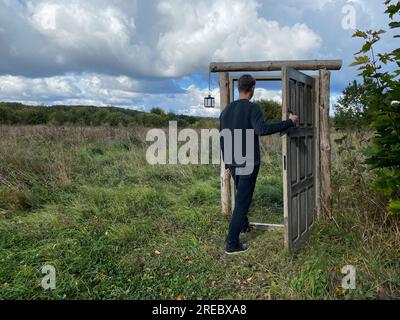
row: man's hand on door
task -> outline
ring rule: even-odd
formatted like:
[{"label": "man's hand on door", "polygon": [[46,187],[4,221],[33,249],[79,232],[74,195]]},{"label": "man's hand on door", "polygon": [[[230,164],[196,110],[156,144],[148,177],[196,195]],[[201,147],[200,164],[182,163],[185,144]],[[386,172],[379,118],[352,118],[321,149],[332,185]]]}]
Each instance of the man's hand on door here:
[{"label": "man's hand on door", "polygon": [[293,122],[295,124],[299,122],[299,118],[298,116],[293,114],[294,113],[290,113],[289,116],[289,120],[290,118]]}]

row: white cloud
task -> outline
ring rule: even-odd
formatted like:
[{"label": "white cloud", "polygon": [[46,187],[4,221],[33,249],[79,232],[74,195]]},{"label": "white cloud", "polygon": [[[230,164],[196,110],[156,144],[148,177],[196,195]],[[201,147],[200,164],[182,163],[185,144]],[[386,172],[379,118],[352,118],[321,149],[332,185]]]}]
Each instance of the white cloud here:
[{"label": "white cloud", "polygon": [[288,59],[303,58],[320,47],[321,40],[318,34],[303,24],[296,24],[292,26],[281,26],[275,21],[271,21],[259,16],[258,11],[259,5],[254,1],[206,1],[168,0],[160,3],[158,7],[161,14],[168,17],[168,25],[172,26],[169,31],[161,34],[157,46],[160,57],[159,68],[162,74],[166,76],[178,76],[201,68],[205,69],[211,60],[220,61],[234,61]]},{"label": "white cloud", "polygon": [[129,101],[141,95],[134,90],[138,83],[124,76],[116,77],[92,74],[87,74],[78,76],[72,75],[58,76],[34,79],[15,76],[0,76],[0,96],[5,97],[9,101],[16,101],[41,103],[45,103],[57,100],[66,100],[78,102],[84,100],[91,100],[96,101],[101,105],[109,104],[117,98],[123,101]]},{"label": "white cloud", "polygon": [[122,73],[125,69],[127,74],[146,73],[146,67],[152,66],[149,54],[151,47],[135,42],[136,28],[135,22],[136,10],[136,1],[131,1],[131,11],[124,12],[123,8],[111,3],[100,1],[81,1],[73,0],[65,2],[43,1],[30,2],[27,18],[32,28],[44,38],[47,45],[44,50],[55,53],[53,57],[49,62],[64,66],[66,71],[74,71],[67,68],[81,69],[78,71],[86,71],[84,66],[94,68],[103,66],[105,73],[113,73],[115,69]]},{"label": "white cloud", "polygon": [[[28,57],[34,72],[28,68],[21,69],[16,66],[13,74],[26,75],[57,75],[61,72],[98,72],[110,74],[124,74],[129,76],[178,77],[197,72],[204,72],[211,60],[253,60],[302,58],[318,49],[321,43],[321,37],[303,23],[283,25],[259,15],[259,3],[255,0],[245,1],[237,0],[165,0],[161,2],[151,2],[148,8],[142,8],[143,4],[136,1],[119,1],[117,6],[115,2],[92,0],[51,1],[47,0],[29,1],[26,7],[17,2],[6,2],[0,2],[0,10],[18,16],[14,21],[0,18],[0,27],[16,37],[24,37],[24,31],[29,31],[31,40],[37,38],[34,42],[16,42],[12,36],[3,45],[12,48],[11,56],[14,64]],[[12,24],[19,24],[19,28],[12,29]],[[38,63],[42,67],[36,69],[32,66]]]},{"label": "white cloud", "polygon": [[255,101],[256,100],[272,100],[281,103],[282,101],[282,91],[280,90],[269,90],[262,88],[256,88],[254,96]]},{"label": "white cloud", "polygon": [[284,3],[285,5],[293,7],[297,7],[300,9],[308,9],[321,10],[328,4],[334,3],[336,1],[334,0],[304,0],[300,1],[296,0],[286,0]]},{"label": "white cloud", "polygon": [[93,6],[89,6],[84,2],[71,1],[63,4],[51,2],[42,2],[32,8],[32,14],[31,18],[32,26],[60,47],[64,49],[80,49],[82,45],[88,44],[92,45],[97,44],[113,46],[127,46],[129,37],[135,33],[135,25],[133,17],[129,17],[122,13],[119,9],[111,7],[106,7],[102,10],[98,10]]}]

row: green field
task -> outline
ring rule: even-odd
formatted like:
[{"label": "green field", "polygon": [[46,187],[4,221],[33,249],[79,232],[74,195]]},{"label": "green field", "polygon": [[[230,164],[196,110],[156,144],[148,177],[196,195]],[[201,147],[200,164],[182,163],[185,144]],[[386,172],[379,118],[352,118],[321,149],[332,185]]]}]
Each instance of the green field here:
[{"label": "green field", "polygon": [[[371,173],[364,171],[359,150],[363,145],[362,134],[351,133],[343,145],[333,144],[334,220],[320,219],[307,246],[296,255],[288,255],[283,246],[283,235],[278,232],[252,232],[244,237],[252,244],[249,253],[234,258],[224,255],[224,242],[229,220],[221,214],[219,198],[219,166],[149,166],[145,158],[145,129],[34,126],[30,127],[0,126],[0,299],[357,299],[400,298],[400,231],[385,211],[380,196],[368,190]],[[280,143],[279,136],[262,139],[263,163],[251,212],[252,219],[259,222],[282,223],[282,189]],[[57,288],[52,292],[41,289],[41,267],[47,264],[55,265],[57,275]],[[357,290],[348,291],[342,289],[340,268],[350,263],[357,269]],[[336,139],[344,134],[335,134]]]}]

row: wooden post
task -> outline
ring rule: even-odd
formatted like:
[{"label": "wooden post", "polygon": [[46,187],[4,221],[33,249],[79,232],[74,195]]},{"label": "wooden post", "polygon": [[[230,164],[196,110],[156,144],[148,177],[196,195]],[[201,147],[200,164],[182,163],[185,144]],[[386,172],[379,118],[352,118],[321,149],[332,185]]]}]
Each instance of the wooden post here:
[{"label": "wooden post", "polygon": [[229,88],[230,96],[229,103],[233,102],[234,98],[234,79],[232,78],[230,78],[229,83]]},{"label": "wooden post", "polygon": [[[233,177],[231,177],[230,181],[231,187],[230,185],[231,203],[231,212],[232,214],[235,207],[235,205],[236,190],[235,183]],[[231,76],[230,78],[229,76],[229,104],[231,104],[234,100],[234,81]]]},{"label": "wooden post", "polygon": [[[225,170],[225,165],[221,156],[221,198],[222,214],[229,216],[232,214],[232,207],[231,186],[231,176],[228,170]],[[229,83],[230,81],[229,77],[229,73],[224,72],[219,74],[220,98],[220,108],[221,112],[229,105],[230,97]]]},{"label": "wooden post", "polygon": [[316,214],[319,218],[321,214],[321,201],[320,192],[321,188],[320,183],[320,129],[320,105],[319,101],[320,97],[320,80],[319,76],[313,76],[315,80],[315,88],[314,92],[315,102],[314,108],[315,116],[315,148],[316,152],[315,165],[315,198]]},{"label": "wooden post", "polygon": [[319,96],[320,104],[320,178],[321,188],[320,193],[321,214],[327,217],[331,217],[332,213],[332,198],[331,175],[331,152],[330,131],[329,120],[330,98],[330,72],[327,70],[320,70],[319,74],[320,76],[320,98]]}]

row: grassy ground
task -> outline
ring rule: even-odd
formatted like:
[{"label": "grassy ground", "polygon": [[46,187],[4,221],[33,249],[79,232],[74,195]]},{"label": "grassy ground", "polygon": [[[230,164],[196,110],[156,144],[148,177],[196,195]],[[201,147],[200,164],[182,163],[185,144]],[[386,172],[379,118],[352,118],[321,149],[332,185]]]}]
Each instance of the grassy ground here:
[{"label": "grassy ground", "polygon": [[[339,146],[335,144],[333,176],[335,189],[334,220],[320,220],[307,246],[295,256],[288,255],[283,248],[283,235],[277,232],[253,232],[245,237],[251,242],[251,251],[244,256],[228,257],[223,253],[228,221],[220,212],[219,193],[219,168],[215,166],[149,166],[145,159],[144,131],[130,129],[23,127],[0,127],[0,299],[289,299],[400,298],[400,233],[393,218],[386,216],[380,197],[366,190],[370,177],[359,162],[362,139],[353,134]],[[263,142],[264,157],[251,214],[253,220],[282,223],[282,186],[279,136]],[[41,267],[47,264],[55,265],[57,273],[57,289],[46,293],[41,287]],[[357,268],[357,289],[353,291],[342,290],[340,268],[349,263]]]}]

